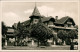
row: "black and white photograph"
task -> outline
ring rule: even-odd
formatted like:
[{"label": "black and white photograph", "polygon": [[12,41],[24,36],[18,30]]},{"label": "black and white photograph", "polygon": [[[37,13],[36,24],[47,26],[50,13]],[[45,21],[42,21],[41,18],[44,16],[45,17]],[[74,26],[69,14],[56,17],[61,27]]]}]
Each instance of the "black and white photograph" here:
[{"label": "black and white photograph", "polygon": [[4,2],[0,3],[2,4],[2,12],[1,29],[1,49],[4,50],[78,50],[78,44],[79,46],[78,37],[79,36],[78,33],[79,19],[78,15],[79,16],[78,12],[79,12],[78,6],[78,2],[45,2],[47,1],[43,2],[36,2],[38,1],[30,2],[20,2],[16,1],[18,2]]}]

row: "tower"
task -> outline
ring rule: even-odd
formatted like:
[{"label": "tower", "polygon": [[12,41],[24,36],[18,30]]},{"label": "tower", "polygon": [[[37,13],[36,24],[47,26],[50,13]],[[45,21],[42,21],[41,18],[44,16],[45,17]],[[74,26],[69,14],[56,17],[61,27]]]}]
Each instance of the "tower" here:
[{"label": "tower", "polygon": [[41,19],[40,20],[41,16],[37,7],[35,3],[35,7],[32,14],[29,18],[31,19],[31,23],[33,24],[37,24]]}]

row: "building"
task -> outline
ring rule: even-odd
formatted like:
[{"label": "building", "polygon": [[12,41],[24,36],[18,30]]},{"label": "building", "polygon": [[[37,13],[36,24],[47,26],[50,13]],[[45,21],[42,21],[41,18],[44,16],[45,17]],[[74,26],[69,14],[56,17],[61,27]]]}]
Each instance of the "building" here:
[{"label": "building", "polygon": [[[41,15],[37,7],[35,6],[34,10],[32,14],[29,18],[31,19],[29,20],[21,23],[24,24],[22,25],[29,27],[29,25],[36,24],[39,22],[42,22],[47,26],[52,29],[54,34],[57,36],[57,32],[60,30],[71,31],[69,30],[75,29],[77,29],[73,27],[76,25],[74,21],[71,17],[67,16],[63,17],[60,19],[58,19],[58,16],[55,16],[55,18],[51,16],[46,17]],[[56,41],[55,39],[54,41]]]},{"label": "building", "polygon": [[13,46],[14,44],[15,38],[14,29],[11,27],[7,27],[7,32],[5,36],[4,35],[3,43],[2,44],[6,46]]},{"label": "building", "polygon": [[[37,7],[35,6],[34,10],[32,14],[29,18],[31,19],[26,21],[25,21],[21,23],[25,28],[29,28],[28,27],[33,24],[37,24],[38,22],[42,22],[43,23],[47,26],[52,29],[54,34],[57,36],[57,32],[60,30],[63,30],[68,31],[73,29],[77,29],[73,27],[76,25],[74,21],[71,17],[67,16],[63,17],[60,19],[59,20],[57,15],[55,18],[51,16],[46,17],[41,15]],[[54,44],[56,44],[56,40],[54,40]],[[53,39],[51,39],[47,41],[52,42],[51,40]],[[16,25],[13,26],[16,27]],[[33,41],[32,40],[32,42],[33,42]]]}]

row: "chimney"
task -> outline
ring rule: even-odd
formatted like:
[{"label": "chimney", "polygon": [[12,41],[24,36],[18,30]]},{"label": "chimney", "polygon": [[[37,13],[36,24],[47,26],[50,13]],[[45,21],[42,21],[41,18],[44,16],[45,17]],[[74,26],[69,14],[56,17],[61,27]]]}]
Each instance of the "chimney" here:
[{"label": "chimney", "polygon": [[58,16],[55,16],[55,20],[58,20]]}]

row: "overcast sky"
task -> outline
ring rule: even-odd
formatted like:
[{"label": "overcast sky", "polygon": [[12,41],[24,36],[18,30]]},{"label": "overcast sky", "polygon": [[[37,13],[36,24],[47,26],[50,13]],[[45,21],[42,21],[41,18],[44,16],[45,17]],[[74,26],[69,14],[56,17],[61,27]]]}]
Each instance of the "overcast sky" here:
[{"label": "overcast sky", "polygon": [[[31,15],[35,6],[35,2],[6,2],[2,2],[2,21],[4,21],[7,26],[11,26],[15,23],[18,23],[18,21],[22,22],[28,20],[30,15]],[[58,20],[59,19],[65,16],[69,16],[72,17],[76,24],[78,24],[78,3],[76,2],[36,2],[37,3],[37,7],[41,15],[48,16],[46,15],[50,16],[54,16],[52,17],[58,16]]]}]

